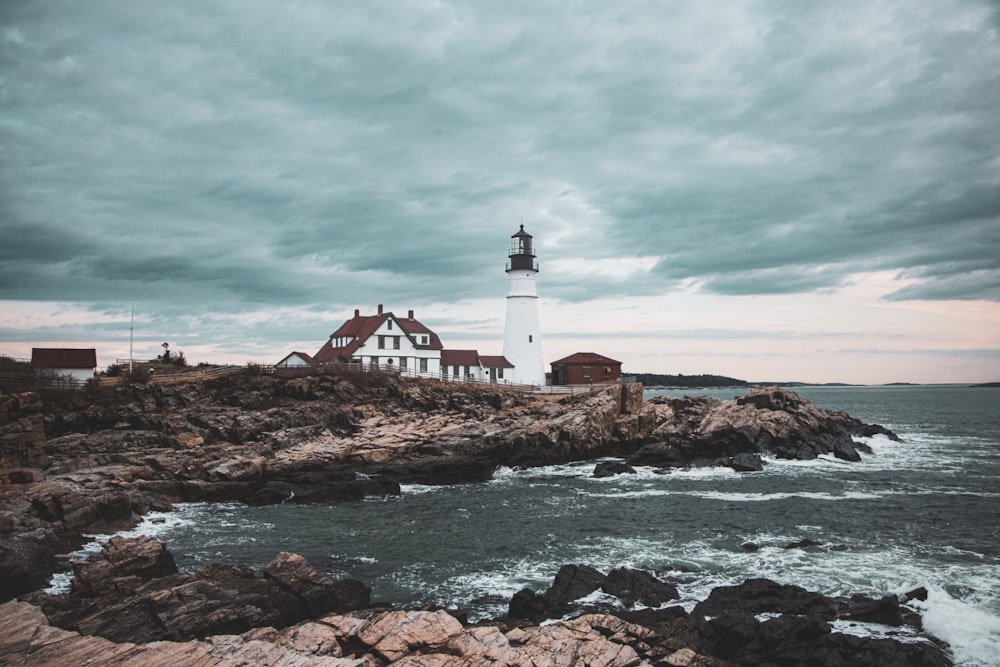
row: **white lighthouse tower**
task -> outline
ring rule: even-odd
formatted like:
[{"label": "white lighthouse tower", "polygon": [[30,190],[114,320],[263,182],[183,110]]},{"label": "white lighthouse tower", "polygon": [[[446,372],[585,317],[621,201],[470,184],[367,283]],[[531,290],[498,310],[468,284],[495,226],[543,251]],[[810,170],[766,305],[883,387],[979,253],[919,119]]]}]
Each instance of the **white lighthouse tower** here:
[{"label": "white lighthouse tower", "polygon": [[545,385],[545,372],[538,312],[538,299],[536,285],[538,266],[532,247],[532,236],[526,232],[522,223],[519,231],[512,236],[512,242],[506,272],[508,276],[508,289],[503,348],[503,355],[514,367],[510,375],[512,383]]}]

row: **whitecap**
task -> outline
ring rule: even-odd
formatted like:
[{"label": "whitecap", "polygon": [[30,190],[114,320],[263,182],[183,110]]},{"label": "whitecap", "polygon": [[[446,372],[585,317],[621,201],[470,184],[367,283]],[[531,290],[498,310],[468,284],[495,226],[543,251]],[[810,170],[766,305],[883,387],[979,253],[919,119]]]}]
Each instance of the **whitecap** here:
[{"label": "whitecap", "polygon": [[956,665],[983,667],[996,664],[1000,651],[1000,611],[994,598],[991,608],[969,600],[960,600],[951,596],[943,589],[936,587],[928,587],[928,597],[926,601],[913,600],[909,604],[921,611],[924,629],[950,645]]}]

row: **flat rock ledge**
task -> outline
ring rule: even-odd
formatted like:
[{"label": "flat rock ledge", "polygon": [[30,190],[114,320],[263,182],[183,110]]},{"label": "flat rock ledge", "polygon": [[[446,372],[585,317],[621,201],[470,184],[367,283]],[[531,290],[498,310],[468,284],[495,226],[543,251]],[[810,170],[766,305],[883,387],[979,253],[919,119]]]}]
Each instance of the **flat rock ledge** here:
[{"label": "flat rock ledge", "polygon": [[[0,605],[0,665],[234,665],[362,667],[543,666],[662,667],[669,666],[734,667],[738,665],[811,665],[819,667],[865,664],[893,667],[945,667],[952,664],[942,647],[916,634],[920,618],[903,606],[907,598],[833,598],[761,578],[716,589],[690,612],[667,604],[678,597],[676,587],[645,571],[620,567],[606,575],[587,565],[565,565],[542,595],[526,589],[513,596],[506,618],[469,625],[464,611],[435,608],[407,610],[371,606],[367,587],[357,582],[331,580],[293,553],[280,553],[260,577],[242,566],[211,564],[194,576],[178,574],[164,544],[150,538],[117,539],[100,553],[78,564],[71,592],[57,597],[39,593]],[[897,626],[908,641],[854,636],[834,632],[831,623],[836,620]],[[597,589],[619,602],[587,602]]]}]

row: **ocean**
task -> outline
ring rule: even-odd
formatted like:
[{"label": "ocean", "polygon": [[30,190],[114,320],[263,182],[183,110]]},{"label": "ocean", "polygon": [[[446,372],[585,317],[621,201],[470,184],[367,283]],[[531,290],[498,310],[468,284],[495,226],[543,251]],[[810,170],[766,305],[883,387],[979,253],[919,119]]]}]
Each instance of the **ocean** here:
[{"label": "ocean", "polygon": [[[697,468],[662,474],[640,467],[637,474],[598,479],[591,476],[595,461],[523,470],[503,468],[489,482],[452,486],[404,486],[402,496],[327,506],[285,505],[250,507],[235,503],[178,505],[172,514],[150,516],[136,531],[165,540],[182,571],[193,571],[208,561],[238,562],[262,569],[279,551],[298,552],[321,571],[362,580],[373,588],[373,599],[407,607],[437,604],[470,609],[473,619],[504,615],[509,596],[525,586],[544,592],[563,563],[585,563],[606,572],[621,565],[645,568],[676,584],[688,609],[715,587],[759,576],[832,595],[899,593],[924,585],[929,591],[927,602],[917,602],[927,631],[950,644],[957,665],[1000,665],[1000,389],[957,386],[867,386],[863,387],[803,387],[793,390],[824,408],[842,410],[866,422],[883,424],[903,438],[899,444],[881,436],[865,439],[875,452],[856,464],[827,457],[808,462],[770,460],[763,472],[737,473],[727,469]],[[837,622],[839,631],[877,635],[896,632],[894,628]],[[647,391],[647,396],[693,393],[733,399],[740,389],[687,392]],[[807,539],[813,546],[789,546]]]}]

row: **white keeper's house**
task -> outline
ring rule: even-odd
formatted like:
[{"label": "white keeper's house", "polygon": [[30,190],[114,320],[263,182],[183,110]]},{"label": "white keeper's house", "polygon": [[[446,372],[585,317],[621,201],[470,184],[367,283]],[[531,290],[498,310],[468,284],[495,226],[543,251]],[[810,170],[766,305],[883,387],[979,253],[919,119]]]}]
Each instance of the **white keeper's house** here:
[{"label": "white keeper's house", "polygon": [[538,267],[532,244],[532,237],[521,224],[520,230],[513,235],[506,270],[508,277],[507,304],[502,356],[480,355],[477,350],[445,350],[438,335],[416,319],[411,309],[405,318],[386,311],[380,303],[375,315],[362,315],[359,309],[335,331],[317,353],[292,352],[275,365],[280,368],[308,367],[334,363],[348,363],[393,370],[420,377],[435,377],[449,380],[524,384],[541,386],[546,384],[538,310],[538,297],[535,284]]},{"label": "white keeper's house", "polygon": [[302,352],[292,352],[275,365],[287,368],[311,366],[333,363],[352,363],[398,371],[417,376],[460,380],[505,382],[505,375],[513,366],[502,356],[481,355],[475,350],[445,350],[437,334],[415,318],[413,310],[409,310],[405,318],[397,317],[394,313],[385,311],[383,305],[379,304],[375,315],[362,315],[359,309],[333,333],[319,351],[312,355]]}]

